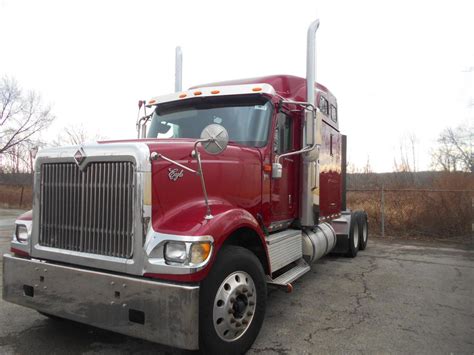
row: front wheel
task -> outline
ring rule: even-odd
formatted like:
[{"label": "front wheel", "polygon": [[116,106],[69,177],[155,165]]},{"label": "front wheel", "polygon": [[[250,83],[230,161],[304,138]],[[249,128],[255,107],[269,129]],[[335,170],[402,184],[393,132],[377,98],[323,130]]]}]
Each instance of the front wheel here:
[{"label": "front wheel", "polygon": [[236,246],[228,246],[221,250],[209,274],[201,284],[200,299],[200,346],[204,354],[241,354],[245,352],[251,347],[259,332],[264,318],[266,303],[266,285],[264,273],[261,263],[255,255],[247,249]]}]

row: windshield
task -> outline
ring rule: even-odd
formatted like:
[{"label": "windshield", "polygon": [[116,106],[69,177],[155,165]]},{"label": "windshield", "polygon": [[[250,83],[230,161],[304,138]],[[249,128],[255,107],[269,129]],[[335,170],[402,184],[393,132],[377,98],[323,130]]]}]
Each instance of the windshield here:
[{"label": "windshield", "polygon": [[166,103],[158,105],[153,114],[147,138],[184,138],[199,139],[202,131],[209,124],[219,124],[227,128],[230,143],[238,144],[255,147],[262,147],[267,143],[272,106],[271,102],[260,95],[245,95],[243,96],[213,97],[204,97]]}]

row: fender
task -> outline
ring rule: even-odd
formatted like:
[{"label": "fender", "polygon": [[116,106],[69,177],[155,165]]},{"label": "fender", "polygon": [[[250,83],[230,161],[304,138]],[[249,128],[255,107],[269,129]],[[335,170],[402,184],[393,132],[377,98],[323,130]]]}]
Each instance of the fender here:
[{"label": "fender", "polygon": [[[229,237],[237,230],[244,228],[248,228],[254,231],[258,236],[265,252],[267,265],[269,265],[268,252],[264,234],[258,222],[249,212],[244,209],[222,204],[218,205],[212,204],[212,210],[213,218],[209,220],[204,220],[205,206],[204,208],[201,200],[198,208],[196,205],[192,212],[188,210],[181,211],[180,216],[181,221],[186,215],[186,230],[182,229],[183,223],[179,231],[170,229],[172,221],[177,222],[173,217],[165,223],[158,223],[154,224],[154,229],[159,232],[198,236],[209,235],[214,238],[214,247],[211,259],[205,268],[193,274],[180,275],[164,274],[160,274],[146,275],[155,278],[185,282],[199,282],[206,277],[212,267],[221,248]],[[197,217],[192,226],[190,222],[190,214]]]},{"label": "fender", "polygon": [[17,221],[32,221],[33,215],[33,211],[31,210],[28,211],[20,215],[17,219]]}]

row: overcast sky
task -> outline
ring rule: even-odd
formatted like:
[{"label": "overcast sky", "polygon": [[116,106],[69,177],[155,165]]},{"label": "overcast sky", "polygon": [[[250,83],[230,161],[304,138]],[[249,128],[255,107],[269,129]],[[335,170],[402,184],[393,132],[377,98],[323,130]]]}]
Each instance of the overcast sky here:
[{"label": "overcast sky", "polygon": [[52,104],[57,120],[45,137],[55,137],[65,125],[83,124],[89,132],[112,138],[136,137],[137,100],[172,92],[174,88],[174,47],[181,45],[184,53],[183,83],[185,88],[202,83],[274,74],[305,75],[305,52],[307,27],[317,16],[322,21],[317,36],[317,80],[328,87],[338,99],[341,130],[349,137],[349,162],[363,167],[368,158],[374,171],[391,171],[395,157],[399,159],[400,144],[410,135],[416,135],[418,169],[428,169],[430,160],[429,152],[441,130],[445,127],[474,122],[474,1],[374,1],[274,1],[54,1],[0,0],[0,74],[15,77],[23,88],[40,91],[44,100]]}]

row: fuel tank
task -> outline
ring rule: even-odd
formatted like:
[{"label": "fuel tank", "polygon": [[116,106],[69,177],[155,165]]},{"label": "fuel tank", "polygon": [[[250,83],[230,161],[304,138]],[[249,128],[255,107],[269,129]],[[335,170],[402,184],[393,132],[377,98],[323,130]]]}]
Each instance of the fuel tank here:
[{"label": "fuel tank", "polygon": [[326,255],[334,249],[337,240],[335,231],[331,225],[327,223],[321,223],[312,229],[308,229],[303,232],[303,256],[305,260],[309,263],[313,263],[317,260]]}]

